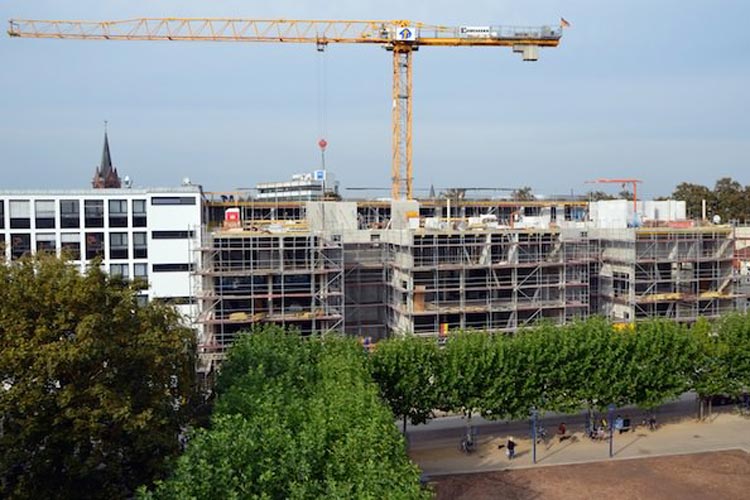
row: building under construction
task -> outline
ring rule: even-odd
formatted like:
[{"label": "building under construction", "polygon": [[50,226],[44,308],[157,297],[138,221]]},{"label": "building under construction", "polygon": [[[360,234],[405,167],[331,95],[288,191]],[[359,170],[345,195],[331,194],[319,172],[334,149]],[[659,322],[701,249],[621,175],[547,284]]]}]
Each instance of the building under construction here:
[{"label": "building under construction", "polygon": [[464,328],[508,333],[541,320],[561,324],[600,313],[618,322],[631,322],[641,318],[662,317],[689,322],[701,317],[712,318],[735,309],[740,294],[736,285],[734,230],[731,226],[704,224],[685,220],[684,202],[639,202],[637,225],[625,202],[539,201],[440,199],[417,201],[261,201],[237,195],[220,198],[207,194],[205,205],[207,223],[196,278],[200,284],[200,324],[202,328],[204,359],[219,359],[236,334],[257,324],[272,323],[299,328],[302,333],[337,331],[374,340],[391,335],[410,334],[435,337]]}]

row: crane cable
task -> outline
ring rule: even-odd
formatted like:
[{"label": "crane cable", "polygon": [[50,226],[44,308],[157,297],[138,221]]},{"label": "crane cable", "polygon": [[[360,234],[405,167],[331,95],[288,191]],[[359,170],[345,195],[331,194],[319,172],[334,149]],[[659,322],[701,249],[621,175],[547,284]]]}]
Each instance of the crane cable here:
[{"label": "crane cable", "polygon": [[321,156],[322,184],[323,198],[325,199],[327,191],[327,177],[325,155],[327,144],[326,138],[327,130],[327,60],[325,54],[325,44],[318,44],[317,72],[317,97],[318,119],[318,129],[319,137],[318,144]]},{"label": "crane cable", "polygon": [[326,51],[318,49],[317,66],[317,123],[319,139],[324,139],[327,134],[327,66]]}]

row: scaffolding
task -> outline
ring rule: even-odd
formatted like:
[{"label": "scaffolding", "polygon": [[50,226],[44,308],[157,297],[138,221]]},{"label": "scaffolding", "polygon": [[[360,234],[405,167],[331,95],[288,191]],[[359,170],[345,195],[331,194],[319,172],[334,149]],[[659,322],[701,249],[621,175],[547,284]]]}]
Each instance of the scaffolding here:
[{"label": "scaffolding", "polygon": [[273,233],[254,231],[219,231],[206,236],[202,250],[202,265],[197,272],[202,284],[198,297],[201,305],[198,321],[204,331],[204,341],[199,348],[208,357],[220,359],[239,332],[250,330],[254,325],[268,323],[295,328],[303,334],[343,330],[344,321],[343,306],[344,287],[343,246],[339,237],[320,233]]},{"label": "scaffolding", "polygon": [[633,321],[639,319],[659,317],[688,322],[694,321],[699,317],[714,318],[734,310],[737,299],[733,266],[734,252],[734,240],[731,227],[710,226],[686,229],[652,228],[610,231],[600,240],[603,250],[599,293],[605,314],[617,321]]},{"label": "scaffolding", "polygon": [[589,268],[592,257],[587,238],[550,229],[540,230],[489,229],[474,232],[462,231],[419,231],[389,240],[386,278],[388,285],[388,328],[395,332],[408,332],[420,335],[435,335],[446,329],[478,329],[509,332],[541,320],[559,324],[589,315]]},{"label": "scaffolding", "polygon": [[380,232],[371,232],[370,241],[345,243],[344,258],[346,291],[345,296],[345,332],[350,335],[362,338],[369,337],[374,340],[385,338],[388,334],[386,315],[385,271],[385,248],[380,241]]}]

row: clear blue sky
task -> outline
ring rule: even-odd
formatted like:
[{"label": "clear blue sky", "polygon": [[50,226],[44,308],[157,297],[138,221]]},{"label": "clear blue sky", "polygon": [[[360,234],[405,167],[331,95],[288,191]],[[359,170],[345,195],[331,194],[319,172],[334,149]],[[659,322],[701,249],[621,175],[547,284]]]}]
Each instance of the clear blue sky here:
[{"label": "clear blue sky", "polygon": [[[543,49],[538,63],[524,63],[507,49],[424,48],[415,55],[414,92],[414,186],[532,186],[537,193],[581,192],[591,188],[583,182],[599,176],[641,177],[645,196],[668,194],[680,180],[709,184],[726,175],[750,185],[750,2],[743,0],[642,0],[390,1],[341,1],[75,0],[8,0],[0,4],[0,18],[113,19],[147,16],[228,16],[258,18],[407,19],[445,25],[536,25],[557,23],[561,14],[572,23],[558,49]],[[70,41],[14,39],[0,37],[0,185],[4,188],[85,188],[101,155],[102,121],[108,119],[113,160],[139,186],[174,186],[186,175],[209,190],[233,189],[312,170],[319,165],[319,69],[325,65],[327,163],[345,186],[389,186],[391,56],[379,47],[331,45],[322,61],[312,45]]]}]

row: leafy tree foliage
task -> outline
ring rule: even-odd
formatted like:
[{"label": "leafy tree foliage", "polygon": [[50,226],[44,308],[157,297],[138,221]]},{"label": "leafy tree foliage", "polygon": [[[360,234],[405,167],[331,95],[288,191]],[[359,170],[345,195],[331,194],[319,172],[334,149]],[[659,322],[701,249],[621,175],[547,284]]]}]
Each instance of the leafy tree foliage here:
[{"label": "leafy tree foliage", "polygon": [[140,491],[143,497],[170,498],[425,498],[429,495],[420,488],[418,470],[406,457],[403,438],[394,425],[393,415],[380,398],[379,390],[370,377],[365,353],[357,342],[336,338],[304,339],[294,332],[288,333],[277,327],[268,327],[244,336],[235,342],[218,383],[219,392],[211,428],[198,430],[193,436],[172,477],[158,485],[154,492]]},{"label": "leafy tree foliage", "polygon": [[715,395],[739,396],[743,392],[750,390],[750,315],[736,313],[727,316],[717,323],[711,324],[705,321],[698,322],[692,329],[693,341],[697,347],[693,365],[691,385],[701,399],[700,417],[703,417],[705,408],[710,412],[710,396]]},{"label": "leafy tree foliage", "polygon": [[714,188],[715,204],[716,202],[715,213],[719,215],[723,221],[727,222],[732,219],[747,219],[750,215],[750,201],[747,197],[748,191],[740,183],[729,178],[721,178],[716,183]]},{"label": "leafy tree foliage", "polygon": [[703,418],[705,409],[710,395],[721,394],[727,394],[733,390],[734,386],[731,382],[728,364],[726,362],[731,348],[718,333],[714,325],[705,320],[699,320],[690,331],[696,350],[696,355],[693,361],[693,371],[691,375],[691,386],[696,392],[700,401],[699,418]]},{"label": "leafy tree foliage", "polygon": [[750,315],[736,313],[724,317],[718,325],[719,336],[726,348],[722,350],[723,359],[728,367],[728,385],[726,393],[735,396],[744,391],[750,390]]},{"label": "leafy tree foliage", "polygon": [[407,418],[414,424],[426,423],[432,415],[432,411],[436,406],[436,375],[438,348],[434,340],[410,336],[402,340],[393,340],[380,342],[371,359],[371,370],[373,378],[380,386],[383,398],[389,405],[395,416],[402,419],[405,434]]},{"label": "leafy tree foliage", "polygon": [[604,191],[600,190],[591,190],[584,195],[585,199],[592,201],[612,200],[616,198],[608,193]]},{"label": "leafy tree foliage", "polygon": [[485,396],[491,386],[494,374],[491,369],[495,364],[495,357],[497,353],[492,347],[492,337],[482,332],[460,332],[451,336],[438,360],[438,365],[436,381],[440,397],[438,403],[441,410],[463,413],[471,418],[472,413],[482,408]]},{"label": "leafy tree foliage", "polygon": [[624,399],[645,408],[652,408],[678,396],[690,388],[692,368],[697,349],[685,326],[672,321],[652,320],[638,324],[633,332],[625,332],[627,349],[624,351],[630,356],[626,366],[625,375],[629,388]]},{"label": "leafy tree foliage", "polygon": [[711,189],[702,185],[683,182],[678,185],[672,194],[672,198],[678,200],[682,200],[686,202],[686,209],[688,217],[696,218],[700,218],[702,213],[702,201],[706,199],[707,211],[708,214],[714,214],[716,207],[716,201],[715,196]]},{"label": "leafy tree foliage", "polygon": [[178,434],[187,420],[194,393],[194,334],[182,326],[175,310],[155,303],[137,305],[138,286],[105,275],[96,264],[83,274],[66,262],[50,256],[39,256],[0,266],[0,453],[0,496],[46,498],[128,497],[139,484],[148,483],[165,472],[167,460],[179,450]]},{"label": "leafy tree foliage", "polygon": [[702,201],[706,199],[707,216],[719,215],[724,222],[734,219],[746,220],[750,219],[750,186],[743,187],[740,183],[730,178],[721,178],[716,182],[713,190],[705,186],[685,182],[678,185],[672,195],[674,199],[686,201],[687,215],[694,218],[700,217],[702,213]]},{"label": "leafy tree foliage", "polygon": [[512,199],[519,201],[533,201],[535,198],[531,186],[525,186],[520,188],[519,188],[512,191]]},{"label": "leafy tree foliage", "polygon": [[[616,329],[604,318],[596,317],[562,326],[543,323],[510,336],[475,332],[452,334],[446,346],[434,357],[422,358],[434,360],[436,369],[424,368],[428,373],[435,373],[437,400],[434,407],[467,415],[478,412],[487,418],[524,418],[533,407],[540,411],[572,412],[583,409],[603,411],[610,403],[619,406],[632,405],[653,408],[692,388],[702,397],[716,394],[737,395],[750,388],[750,315],[730,315],[714,325],[702,320],[691,327],[663,320],[644,321],[623,329]],[[428,400],[418,398],[424,388],[414,384],[399,384],[399,370],[404,364],[391,363],[387,377],[378,377],[382,394],[398,394],[399,400],[424,405],[411,410],[425,415],[434,408]],[[411,350],[407,340],[392,340],[387,343],[388,356],[398,360],[398,349]],[[403,367],[405,376],[410,377],[411,367]]]},{"label": "leafy tree foliage", "polygon": [[528,348],[528,340],[534,341],[536,337],[524,335],[514,337],[503,335],[495,335],[489,338],[489,347],[493,352],[487,357],[484,378],[482,399],[474,404],[480,409],[483,416],[488,419],[519,418],[527,415],[530,407],[537,398],[541,386],[535,377],[537,373],[533,372],[533,367],[539,366],[529,359],[528,354],[533,351]]},{"label": "leafy tree foliage", "polygon": [[634,196],[633,192],[627,189],[623,189],[618,193],[617,198],[619,199],[632,200]]}]

